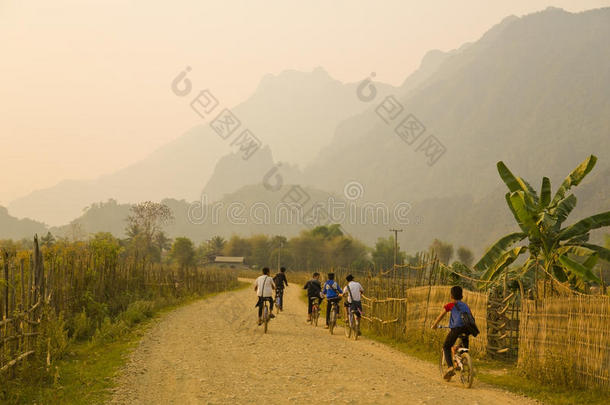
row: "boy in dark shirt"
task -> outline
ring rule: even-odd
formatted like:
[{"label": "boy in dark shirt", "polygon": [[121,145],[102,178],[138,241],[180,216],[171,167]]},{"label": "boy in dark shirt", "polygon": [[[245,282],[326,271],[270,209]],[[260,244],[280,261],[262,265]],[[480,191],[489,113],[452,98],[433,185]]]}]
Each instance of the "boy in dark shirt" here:
[{"label": "boy in dark shirt", "polygon": [[320,295],[322,288],[320,281],[319,282],[320,274],[315,272],[312,279],[307,282],[303,288],[307,290],[308,300],[308,317],[307,321],[310,322],[311,320],[312,307],[315,300],[319,300],[321,299]]},{"label": "boy in dark shirt", "polygon": [[449,311],[451,313],[449,325],[450,331],[444,343],[443,348],[445,358],[448,368],[443,376],[448,382],[455,373],[453,365],[452,352],[452,348],[460,335],[466,335],[462,342],[464,348],[469,348],[469,339],[468,341],[469,330],[464,324],[461,317],[462,312],[471,313],[470,309],[467,304],[461,301],[463,297],[463,292],[461,286],[455,286],[451,288],[451,295],[452,301],[444,306],[442,311],[432,325],[432,329],[436,328],[440,322]]},{"label": "boy in dark shirt", "polygon": [[287,279],[285,274],[286,270],[286,267],[281,267],[280,272],[276,274],[273,278],[273,280],[276,286],[276,300],[278,304],[278,310],[283,311],[283,303],[284,287],[288,285]]}]

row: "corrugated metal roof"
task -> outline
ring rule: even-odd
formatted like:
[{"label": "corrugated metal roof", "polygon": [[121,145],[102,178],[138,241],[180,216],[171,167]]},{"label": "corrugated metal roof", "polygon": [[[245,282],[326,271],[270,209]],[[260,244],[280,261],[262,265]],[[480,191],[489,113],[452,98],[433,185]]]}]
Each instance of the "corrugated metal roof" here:
[{"label": "corrugated metal roof", "polygon": [[244,257],[240,257],[220,256],[216,256],[215,259],[215,263],[243,263],[244,261]]}]

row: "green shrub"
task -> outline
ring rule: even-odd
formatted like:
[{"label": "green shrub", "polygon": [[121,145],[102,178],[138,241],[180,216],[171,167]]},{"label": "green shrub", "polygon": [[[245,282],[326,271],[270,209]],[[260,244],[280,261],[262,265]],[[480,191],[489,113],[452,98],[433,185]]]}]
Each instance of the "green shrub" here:
[{"label": "green shrub", "polygon": [[36,341],[35,354],[37,358],[36,361],[41,365],[46,366],[48,363],[52,363],[55,359],[60,358],[66,353],[69,344],[69,340],[66,325],[63,314],[56,314],[54,310],[48,306],[43,309],[43,317],[44,321],[41,323],[39,331],[40,335]]},{"label": "green shrub", "polygon": [[127,307],[126,311],[122,312],[118,317],[119,320],[123,322],[130,327],[143,321],[153,316],[155,309],[155,301],[146,301],[140,300],[132,303]]},{"label": "green shrub", "polygon": [[129,331],[129,326],[122,320],[118,320],[117,322],[113,322],[110,318],[106,317],[101,324],[97,329],[93,337],[94,343],[99,343],[110,342],[122,336]]},{"label": "green shrub", "polygon": [[71,324],[69,327],[71,338],[78,341],[86,339],[90,337],[95,332],[94,324],[90,318],[87,315],[85,310],[74,316],[75,317],[71,320]]}]

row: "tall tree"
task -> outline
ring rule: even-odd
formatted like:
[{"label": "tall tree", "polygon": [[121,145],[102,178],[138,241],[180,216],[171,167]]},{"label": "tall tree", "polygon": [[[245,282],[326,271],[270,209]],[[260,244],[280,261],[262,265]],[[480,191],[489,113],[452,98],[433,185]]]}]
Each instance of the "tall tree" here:
[{"label": "tall tree", "polygon": [[177,237],[174,242],[171,249],[170,254],[171,259],[177,263],[182,270],[194,264],[195,255],[195,251],[193,243],[189,238],[183,237]]},{"label": "tall tree", "polygon": [[158,248],[162,255],[164,251],[168,251],[171,248],[172,244],[172,239],[168,237],[167,236],[165,232],[161,231],[159,231],[154,237],[154,242],[153,240],[154,245]]},{"label": "tall tree", "polygon": [[[395,245],[394,238],[395,237],[391,236],[387,238],[378,238],[373,251],[372,256],[373,262],[376,268],[393,268],[394,264],[394,251]],[[403,264],[406,257],[405,252],[400,251],[400,245],[398,245],[397,264]]]},{"label": "tall tree", "polygon": [[457,251],[458,260],[467,267],[469,267],[470,268],[473,262],[474,258],[474,256],[471,250],[465,247],[461,246],[460,246]]},{"label": "tall tree", "polygon": [[444,242],[438,239],[434,239],[433,243],[431,244],[430,249],[434,252],[441,263],[448,265],[452,257],[453,257],[454,249],[452,244]]},{"label": "tall tree", "polygon": [[227,256],[232,256],[247,257],[251,255],[251,246],[249,240],[241,237],[237,235],[233,235],[226,244],[223,251]]},{"label": "tall tree", "polygon": [[162,248],[155,241],[159,242],[159,238],[164,239],[164,236],[159,236],[163,227],[173,220],[173,215],[170,209],[167,205],[150,201],[146,201],[135,205],[131,207],[131,213],[127,219],[126,231],[130,245],[130,251],[135,252],[144,260],[160,261]]},{"label": "tall tree", "polygon": [[170,209],[167,205],[150,201],[139,203],[131,207],[131,213],[127,219],[127,232],[136,232],[145,236],[149,241],[153,241],[154,237],[161,231],[163,226],[167,225],[174,218]]},{"label": "tall tree", "polygon": [[41,245],[47,247],[52,247],[54,244],[56,240],[54,236],[50,233],[52,232],[47,232],[47,234],[41,238]]}]

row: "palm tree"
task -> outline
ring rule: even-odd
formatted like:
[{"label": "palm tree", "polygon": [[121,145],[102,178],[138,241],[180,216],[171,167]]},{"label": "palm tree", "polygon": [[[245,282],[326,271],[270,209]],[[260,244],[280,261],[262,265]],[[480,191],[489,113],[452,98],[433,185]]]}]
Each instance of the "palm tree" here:
[{"label": "palm tree", "polygon": [[[492,245],[474,267],[478,271],[483,273],[481,278],[488,281],[499,278],[520,255],[529,252],[529,257],[517,274],[518,282],[532,269],[535,277],[541,267],[546,277],[562,283],[569,282],[574,288],[583,289],[585,280],[599,282],[592,270],[599,257],[605,260],[610,260],[610,249],[588,243],[590,230],[610,225],[610,211],[591,216],[566,227],[561,227],[576,205],[577,199],[573,194],[566,195],[571,188],[578,185],[593,168],[597,160],[592,154],[568,175],[551,199],[551,186],[549,178],[543,177],[540,197],[527,181],[513,175],[503,162],[498,162],[497,166],[500,176],[510,190],[505,196],[508,206],[522,231],[505,236]],[[512,247],[519,242],[523,242],[520,246]]]}]

